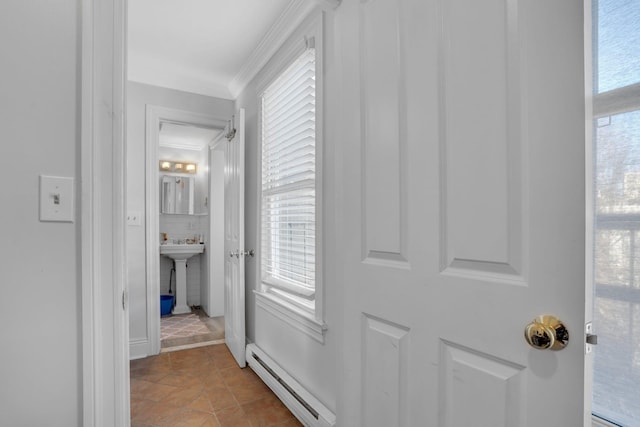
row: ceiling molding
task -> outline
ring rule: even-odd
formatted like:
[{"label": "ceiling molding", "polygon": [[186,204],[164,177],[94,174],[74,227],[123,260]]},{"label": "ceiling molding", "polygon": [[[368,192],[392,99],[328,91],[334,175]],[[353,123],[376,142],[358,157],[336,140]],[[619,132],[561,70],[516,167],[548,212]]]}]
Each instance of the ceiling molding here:
[{"label": "ceiling molding", "polygon": [[183,142],[174,142],[168,141],[170,142],[159,142],[159,147],[164,148],[177,149],[193,151],[202,151],[208,144],[208,142],[201,143]]},{"label": "ceiling molding", "polygon": [[327,6],[333,9],[337,8],[340,4],[341,4],[342,0],[316,0],[319,4]]},{"label": "ceiling molding", "polygon": [[248,84],[258,73],[286,40],[289,36],[310,12],[317,6],[318,2],[337,6],[341,0],[292,0],[274,24],[265,35],[244,64],[238,73],[229,84],[229,92],[232,94],[233,98],[237,98]]}]

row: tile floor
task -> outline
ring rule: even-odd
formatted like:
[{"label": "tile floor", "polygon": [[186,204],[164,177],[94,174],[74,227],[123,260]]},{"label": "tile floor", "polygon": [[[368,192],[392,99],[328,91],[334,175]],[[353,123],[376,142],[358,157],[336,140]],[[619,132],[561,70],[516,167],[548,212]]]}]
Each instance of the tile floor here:
[{"label": "tile floor", "polygon": [[206,325],[201,321],[198,316],[192,313],[173,316],[169,316],[161,318],[161,340],[164,340],[176,338],[207,334],[210,332]]},{"label": "tile floor", "polygon": [[166,353],[142,359],[131,361],[131,427],[168,426],[166,427],[290,427],[302,425],[297,420],[250,368],[239,368],[226,346],[222,344]]},{"label": "tile floor", "polygon": [[[163,350],[175,347],[182,347],[197,344],[212,343],[224,339],[224,317],[215,317],[211,318],[201,309],[194,309],[191,314],[177,315],[172,315],[161,318],[161,347]],[[184,330],[181,331],[173,331],[173,335],[169,337],[169,330],[174,326],[176,321],[183,318],[192,317],[196,314],[201,322],[192,323],[194,331]]]}]

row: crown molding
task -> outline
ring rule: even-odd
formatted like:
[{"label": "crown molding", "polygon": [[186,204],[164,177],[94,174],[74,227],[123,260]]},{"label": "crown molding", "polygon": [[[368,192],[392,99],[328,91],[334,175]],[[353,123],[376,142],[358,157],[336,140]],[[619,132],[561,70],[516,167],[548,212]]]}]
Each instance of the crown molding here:
[{"label": "crown molding", "polygon": [[342,0],[315,0],[320,4],[322,4],[327,6],[333,9],[337,8],[341,3]]},{"label": "crown molding", "polygon": [[208,145],[208,142],[202,143],[175,142],[159,142],[158,144],[160,148],[177,149],[200,152]]},{"label": "crown molding", "polygon": [[292,0],[270,29],[244,64],[238,73],[229,84],[229,91],[232,95],[236,99],[244,89],[278,50],[297,27],[312,10],[320,3],[324,3],[328,4],[339,3],[337,0]]}]

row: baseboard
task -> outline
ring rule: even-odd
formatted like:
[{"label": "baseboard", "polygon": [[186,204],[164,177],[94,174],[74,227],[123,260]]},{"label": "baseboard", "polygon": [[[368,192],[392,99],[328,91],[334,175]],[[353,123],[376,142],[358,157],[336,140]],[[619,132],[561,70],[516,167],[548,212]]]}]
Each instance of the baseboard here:
[{"label": "baseboard", "polygon": [[248,364],[264,382],[278,397],[302,424],[308,427],[333,427],[336,423],[335,414],[331,411],[293,378],[271,358],[254,344],[249,344],[246,349],[246,359]]},{"label": "baseboard", "polygon": [[132,360],[144,358],[150,354],[149,350],[150,348],[150,344],[148,338],[142,339],[136,339],[130,340],[129,345],[129,359]]}]

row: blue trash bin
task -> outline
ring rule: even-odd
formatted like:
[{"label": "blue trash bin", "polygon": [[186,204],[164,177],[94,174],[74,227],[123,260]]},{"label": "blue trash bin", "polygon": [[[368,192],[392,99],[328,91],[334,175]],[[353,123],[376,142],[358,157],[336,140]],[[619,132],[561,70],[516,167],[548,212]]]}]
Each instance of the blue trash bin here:
[{"label": "blue trash bin", "polygon": [[161,295],[161,316],[165,316],[171,314],[171,312],[173,305],[174,296],[172,295]]}]

